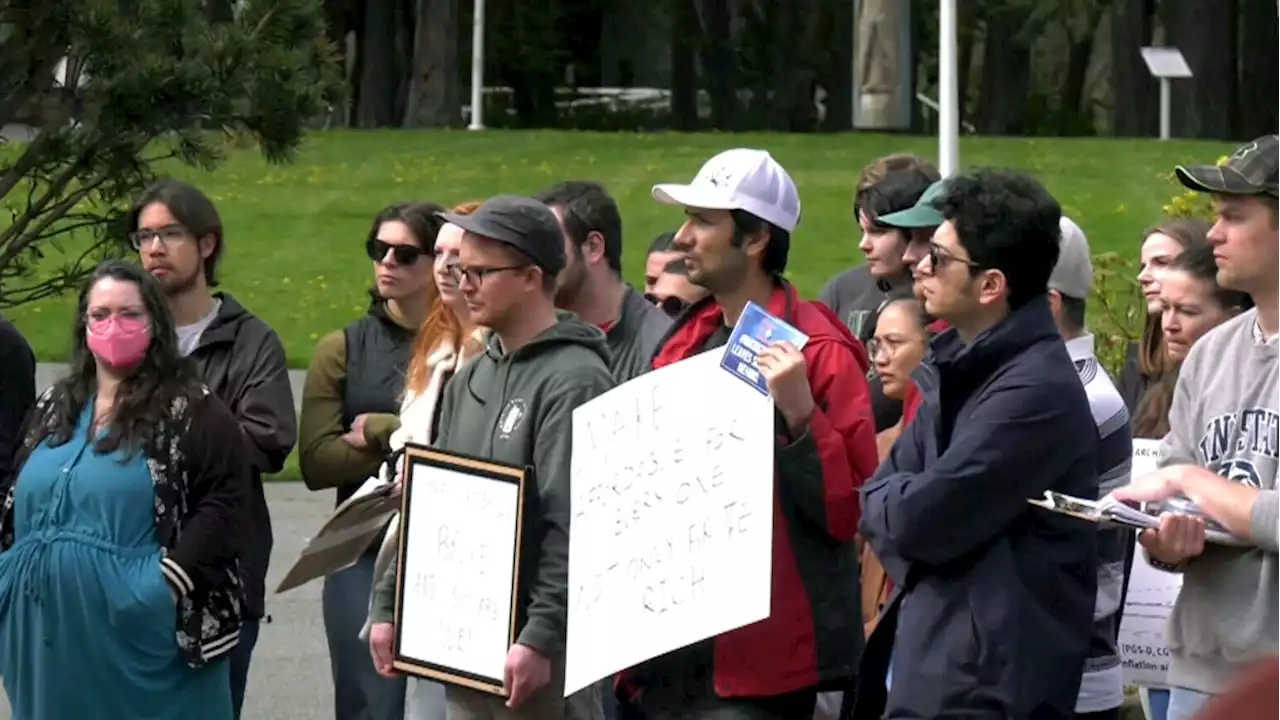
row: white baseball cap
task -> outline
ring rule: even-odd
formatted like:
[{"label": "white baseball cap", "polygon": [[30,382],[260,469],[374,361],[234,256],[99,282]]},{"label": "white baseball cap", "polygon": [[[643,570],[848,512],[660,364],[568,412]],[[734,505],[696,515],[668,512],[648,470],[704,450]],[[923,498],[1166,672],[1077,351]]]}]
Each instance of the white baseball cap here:
[{"label": "white baseball cap", "polygon": [[1073,221],[1063,215],[1060,220],[1061,239],[1058,260],[1051,274],[1048,285],[1049,289],[1058,291],[1062,295],[1076,299],[1089,299],[1094,283],[1094,270],[1092,265],[1090,248],[1083,230]]},{"label": "white baseball cap", "polygon": [[662,204],[721,210],[742,210],[762,219],[788,232],[793,232],[800,220],[801,208],[797,189],[788,173],[765,150],[738,148],[719,153],[704,164],[692,182],[688,184],[657,184],[652,189],[653,198]]}]

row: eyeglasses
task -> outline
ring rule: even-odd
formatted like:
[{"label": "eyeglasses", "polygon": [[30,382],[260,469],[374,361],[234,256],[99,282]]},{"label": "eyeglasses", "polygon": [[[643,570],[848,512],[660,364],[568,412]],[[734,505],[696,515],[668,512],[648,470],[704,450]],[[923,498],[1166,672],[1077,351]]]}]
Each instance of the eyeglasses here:
[{"label": "eyeglasses", "polygon": [[886,360],[892,358],[907,341],[899,339],[892,338],[887,337],[874,337],[868,340],[866,344],[866,349],[868,354],[868,358],[873,361],[879,359],[883,352]]},{"label": "eyeglasses", "polygon": [[128,233],[128,237],[134,249],[138,251],[151,247],[158,241],[166,248],[187,238],[190,234],[183,226],[174,224],[155,229],[144,228]]},{"label": "eyeglasses", "polygon": [[660,297],[652,293],[648,293],[643,297],[656,306],[669,316],[673,318],[679,316],[690,304],[675,295],[664,297]]},{"label": "eyeglasses", "polygon": [[408,266],[415,264],[422,256],[433,254],[415,245],[401,244],[393,244],[377,239],[371,239],[366,242],[366,253],[370,259],[376,263],[383,263],[389,251],[391,252],[396,264]]},{"label": "eyeglasses", "polygon": [[929,242],[928,256],[932,272],[937,272],[943,268],[949,263],[956,262],[964,264],[971,268],[976,269],[980,267],[980,264],[969,260],[957,257],[945,248],[934,242]]},{"label": "eyeglasses", "polygon": [[460,263],[453,263],[448,268],[448,273],[460,286],[464,279],[470,284],[479,289],[485,278],[493,274],[504,271],[519,270],[527,268],[528,264],[493,267],[471,267],[465,266]]}]

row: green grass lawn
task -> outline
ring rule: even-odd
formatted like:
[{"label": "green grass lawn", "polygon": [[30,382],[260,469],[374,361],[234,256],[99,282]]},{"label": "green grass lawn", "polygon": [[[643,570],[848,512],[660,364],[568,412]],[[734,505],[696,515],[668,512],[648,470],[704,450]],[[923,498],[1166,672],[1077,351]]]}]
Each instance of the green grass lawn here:
[{"label": "green grass lawn", "polygon": [[[291,367],[306,368],[314,344],[324,332],[341,327],[362,313],[373,270],[362,249],[371,218],[384,206],[402,200],[431,200],[445,205],[504,192],[531,193],[555,181],[574,177],[603,181],[621,204],[626,228],[625,270],[629,280],[640,280],[643,250],[655,234],[675,228],[682,219],[678,210],[652,202],[649,188],[658,181],[688,181],[710,155],[736,145],[766,148],[791,172],[800,189],[804,212],[793,246],[789,274],[804,293],[815,295],[829,276],[861,261],[851,209],[851,191],[861,167],[880,155],[903,150],[933,156],[937,147],[934,138],[855,134],[838,135],[608,134],[537,131],[436,132],[410,131],[366,132],[335,131],[310,135],[295,164],[269,167],[254,150],[237,150],[218,171],[203,174],[175,165],[174,173],[201,186],[218,204],[227,234],[222,286],[273,326],[285,342]],[[1089,235],[1095,253],[1110,251],[1136,256],[1140,231],[1160,218],[1163,206],[1177,191],[1170,170],[1179,162],[1212,162],[1232,148],[1223,143],[1011,138],[963,140],[961,150],[963,166],[995,165],[1034,172]],[[65,296],[6,311],[45,362],[66,357],[73,299]]]},{"label": "green grass lawn", "polygon": [[[372,217],[385,205],[404,200],[428,200],[447,205],[504,192],[532,193],[560,179],[592,179],[604,182],[621,204],[627,237],[624,266],[628,280],[640,282],[644,249],[652,237],[681,223],[680,210],[655,204],[649,190],[656,182],[687,182],[710,155],[733,146],[765,147],[790,171],[800,189],[804,212],[791,254],[789,275],[805,294],[815,296],[829,276],[860,261],[850,195],[860,169],[876,157],[893,152],[913,152],[932,157],[937,149],[934,138],[858,134],[836,135],[618,134],[488,131],[480,133],[403,131],[369,132],[335,131],[310,135],[295,164],[269,167],[254,150],[238,150],[214,173],[199,173],[175,165],[174,173],[201,186],[218,204],[227,234],[222,287],[273,326],[283,339],[291,367],[305,368],[318,337],[363,314],[373,269],[362,248]],[[1172,180],[1172,167],[1181,162],[1212,162],[1232,149],[1224,143],[1011,138],[962,140],[963,166],[995,165],[1028,171],[1038,176],[1088,234],[1095,253],[1113,251],[1136,258],[1141,230],[1161,219],[1162,207],[1180,190]],[[65,296],[6,311],[45,362],[65,359],[75,298]],[[298,479],[296,455],[277,478]],[[60,260],[52,250],[48,262]]]}]

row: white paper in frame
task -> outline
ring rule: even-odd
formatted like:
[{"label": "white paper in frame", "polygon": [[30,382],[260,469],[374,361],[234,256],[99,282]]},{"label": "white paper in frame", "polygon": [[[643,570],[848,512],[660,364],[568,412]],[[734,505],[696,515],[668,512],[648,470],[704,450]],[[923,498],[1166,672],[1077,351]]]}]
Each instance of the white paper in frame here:
[{"label": "white paper in frame", "polygon": [[506,655],[515,638],[521,585],[520,566],[526,499],[532,470],[410,444],[406,445],[395,610],[395,669],[408,674],[506,697],[503,679]]}]

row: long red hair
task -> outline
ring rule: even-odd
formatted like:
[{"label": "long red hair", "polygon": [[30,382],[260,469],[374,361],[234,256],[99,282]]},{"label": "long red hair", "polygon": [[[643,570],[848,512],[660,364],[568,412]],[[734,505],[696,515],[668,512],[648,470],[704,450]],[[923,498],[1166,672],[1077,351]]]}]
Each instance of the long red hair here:
[{"label": "long red hair", "polygon": [[[428,361],[432,353],[444,343],[448,342],[460,350],[473,341],[469,338],[474,328],[463,324],[458,315],[443,302],[439,301],[437,289],[437,299],[432,305],[416,336],[406,377],[406,394],[422,394],[429,384],[432,370]],[[470,215],[482,204],[477,201],[468,201],[455,206],[451,212],[461,215]]]}]

